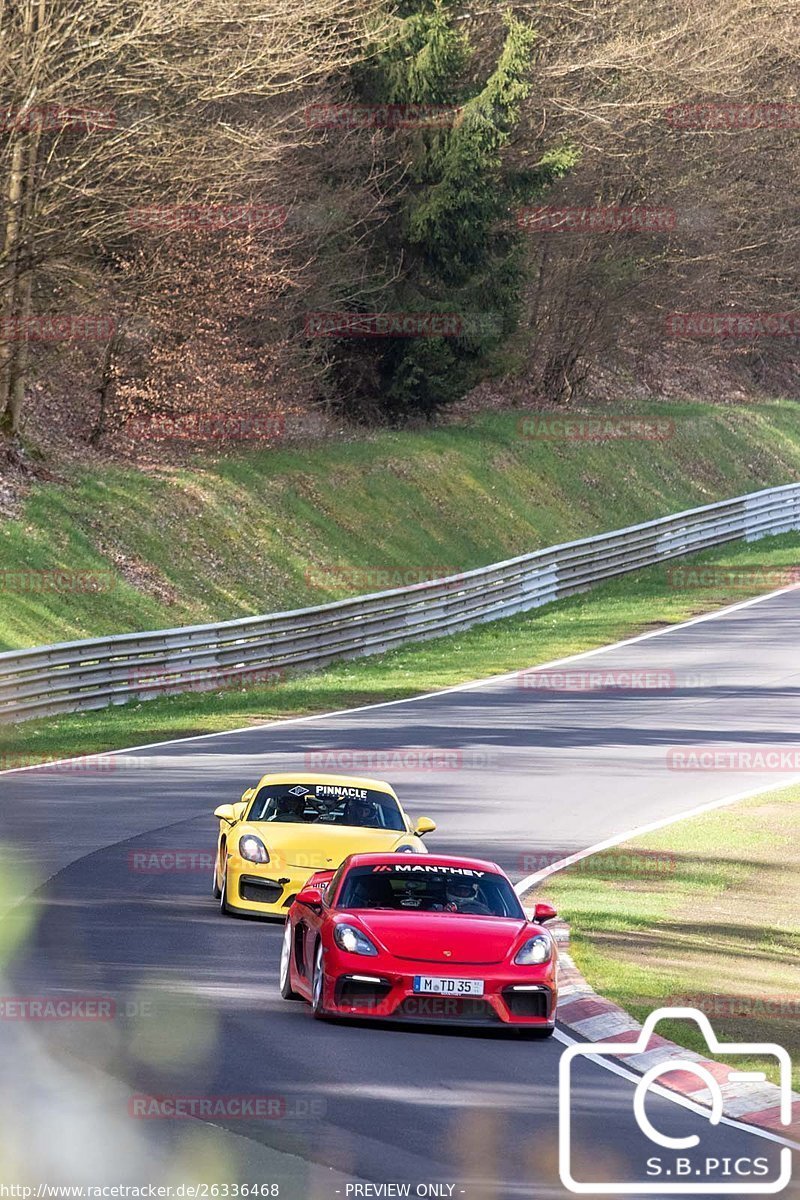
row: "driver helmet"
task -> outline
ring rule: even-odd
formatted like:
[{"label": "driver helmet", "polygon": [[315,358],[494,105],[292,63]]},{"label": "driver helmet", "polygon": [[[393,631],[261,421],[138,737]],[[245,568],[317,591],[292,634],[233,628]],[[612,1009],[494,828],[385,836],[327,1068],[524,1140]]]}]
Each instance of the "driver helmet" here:
[{"label": "driver helmet", "polygon": [[455,900],[461,901],[478,899],[478,890],[479,886],[478,882],[472,879],[461,877],[455,877],[448,882],[448,891],[451,897]]},{"label": "driver helmet", "polygon": [[347,818],[352,820],[357,824],[364,823],[374,817],[375,811],[375,807],[372,801],[361,798],[354,798],[349,801],[347,809]]}]

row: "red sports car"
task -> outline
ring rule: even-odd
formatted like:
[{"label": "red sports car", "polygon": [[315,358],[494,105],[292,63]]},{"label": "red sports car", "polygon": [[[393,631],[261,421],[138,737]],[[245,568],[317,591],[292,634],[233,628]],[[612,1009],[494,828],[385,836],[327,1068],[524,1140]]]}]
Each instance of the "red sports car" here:
[{"label": "red sports car", "polygon": [[538,903],[529,921],[507,876],[494,863],[468,858],[429,855],[372,853],[349,856],[335,872],[317,872],[298,894],[288,913],[281,956],[280,987],[284,999],[307,999],[316,1017],[345,1017],[523,1027],[547,1037],[554,1029],[557,998],[557,945],[541,923],[557,915],[550,905]]}]

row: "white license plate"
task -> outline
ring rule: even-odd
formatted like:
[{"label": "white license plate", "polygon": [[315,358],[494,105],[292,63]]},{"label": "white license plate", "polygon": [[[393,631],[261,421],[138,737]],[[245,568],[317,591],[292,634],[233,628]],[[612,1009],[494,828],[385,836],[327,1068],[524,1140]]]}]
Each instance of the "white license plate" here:
[{"label": "white license plate", "polygon": [[461,996],[465,995],[480,996],[484,994],[484,980],[443,977],[431,977],[418,975],[413,978],[413,993],[425,993]]}]

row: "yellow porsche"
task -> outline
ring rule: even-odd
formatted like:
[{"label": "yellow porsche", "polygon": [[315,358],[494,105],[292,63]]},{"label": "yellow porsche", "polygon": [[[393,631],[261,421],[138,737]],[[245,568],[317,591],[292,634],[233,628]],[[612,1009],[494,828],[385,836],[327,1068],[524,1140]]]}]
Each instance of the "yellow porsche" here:
[{"label": "yellow porsche", "polygon": [[350,854],[366,852],[426,853],[422,837],[436,828],[435,822],[425,816],[411,823],[390,784],[374,779],[323,774],[282,773],[265,775],[255,787],[245,791],[239,803],[219,806],[214,813],[219,822],[218,848],[214,866],[213,891],[222,912],[284,917],[296,894],[315,872],[336,869]]}]

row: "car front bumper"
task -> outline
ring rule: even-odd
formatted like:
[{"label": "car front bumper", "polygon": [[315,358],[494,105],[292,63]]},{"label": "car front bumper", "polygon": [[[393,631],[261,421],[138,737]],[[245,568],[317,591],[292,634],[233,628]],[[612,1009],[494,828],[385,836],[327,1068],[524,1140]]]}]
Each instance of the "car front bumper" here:
[{"label": "car front bumper", "polygon": [[288,910],[296,895],[318,869],[292,866],[280,863],[259,864],[230,855],[227,862],[226,905],[233,911],[257,915],[286,917]]},{"label": "car front bumper", "polygon": [[[335,957],[329,954],[325,965],[326,985],[323,1003],[326,1014],[344,1017],[465,1025],[510,1025],[532,1028],[553,1028],[557,1002],[556,970],[554,962],[533,968],[510,968],[504,964],[493,968],[460,965],[443,970],[438,964],[424,963],[410,964],[393,959],[391,965],[382,961],[373,967],[367,956],[354,965],[352,954],[345,965],[340,961],[345,955],[337,953]],[[483,996],[467,996],[414,992],[414,977],[431,974],[444,977],[482,979],[484,986]]]}]

